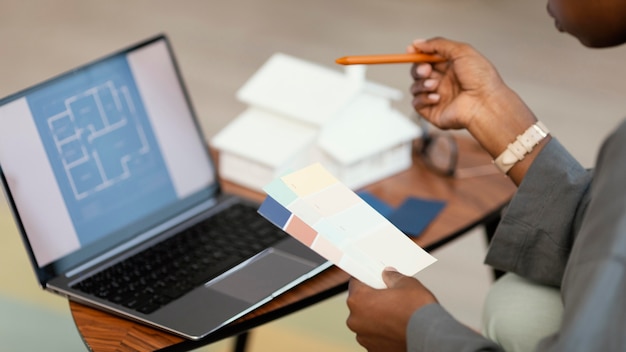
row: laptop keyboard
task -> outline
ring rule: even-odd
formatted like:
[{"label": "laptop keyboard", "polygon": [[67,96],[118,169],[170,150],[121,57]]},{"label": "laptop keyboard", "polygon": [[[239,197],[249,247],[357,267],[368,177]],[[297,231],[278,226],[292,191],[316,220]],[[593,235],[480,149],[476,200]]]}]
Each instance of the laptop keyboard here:
[{"label": "laptop keyboard", "polygon": [[81,291],[146,314],[152,313],[156,310],[245,260],[288,235],[277,228],[257,213],[256,208],[243,204],[235,204],[220,213],[174,236],[72,286]]}]

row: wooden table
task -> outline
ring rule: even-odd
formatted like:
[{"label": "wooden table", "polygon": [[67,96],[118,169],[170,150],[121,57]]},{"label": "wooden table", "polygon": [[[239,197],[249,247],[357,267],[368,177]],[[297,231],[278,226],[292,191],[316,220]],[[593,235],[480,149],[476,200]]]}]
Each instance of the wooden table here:
[{"label": "wooden table", "polygon": [[[319,275],[299,285],[242,318],[200,341],[190,341],[150,327],[74,302],[70,302],[70,309],[79,332],[88,348],[95,352],[124,351],[187,351],[229,337],[238,335],[256,327],[321,301],[347,289],[348,275],[336,267],[332,267]],[[365,189],[392,206],[397,206],[409,196],[446,201],[446,207],[415,242],[428,251],[439,247],[479,225],[487,225],[490,229],[499,219],[500,211],[509,201],[515,190],[513,183],[500,173],[468,178],[443,177],[430,171],[419,158],[415,157],[413,166],[408,170],[369,186]],[[459,168],[490,164],[491,159],[478,144],[468,137],[458,137],[460,158]],[[237,193],[259,201],[264,197],[260,194],[224,181],[225,192]]]}]

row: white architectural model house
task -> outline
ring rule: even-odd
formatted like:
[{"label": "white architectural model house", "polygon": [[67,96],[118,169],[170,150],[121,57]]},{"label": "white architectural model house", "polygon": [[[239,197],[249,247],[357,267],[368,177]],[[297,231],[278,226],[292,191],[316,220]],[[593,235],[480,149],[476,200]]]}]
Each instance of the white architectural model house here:
[{"label": "white architectural model house", "polygon": [[412,140],[420,135],[419,127],[391,106],[391,101],[401,99],[402,93],[398,90],[365,80],[365,66],[347,66],[345,72],[329,68],[277,52],[237,91],[237,98],[248,105],[248,109],[238,116],[211,140],[211,146],[219,151],[219,171],[222,178],[259,191],[276,177],[318,161],[351,189],[355,190],[406,169],[412,164],[411,151]]}]

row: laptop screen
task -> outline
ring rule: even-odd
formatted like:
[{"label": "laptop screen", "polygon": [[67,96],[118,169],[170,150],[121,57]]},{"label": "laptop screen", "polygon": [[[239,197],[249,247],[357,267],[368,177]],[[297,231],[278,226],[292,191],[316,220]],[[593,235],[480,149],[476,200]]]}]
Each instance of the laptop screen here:
[{"label": "laptop screen", "polygon": [[166,38],[160,36],[51,79],[0,101],[0,168],[8,199],[13,206],[37,267],[68,267],[129,240],[141,233],[209,199],[217,190],[216,175]]}]

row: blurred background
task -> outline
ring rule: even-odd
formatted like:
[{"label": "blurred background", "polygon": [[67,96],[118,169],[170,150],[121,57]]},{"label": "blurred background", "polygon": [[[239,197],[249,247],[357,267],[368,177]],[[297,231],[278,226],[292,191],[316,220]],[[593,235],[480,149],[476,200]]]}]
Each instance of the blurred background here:
[{"label": "blurred background", "polygon": [[[246,107],[235,99],[235,91],[276,51],[333,67],[335,58],[346,55],[403,52],[412,39],[442,36],[470,43],[491,59],[504,78],[583,165],[592,166],[601,141],[626,114],[626,68],[626,47],[597,50],[585,49],[574,38],[558,32],[546,12],[546,0],[281,0],[177,1],[152,0],[148,1],[0,0],[0,98],[57,74],[158,33],[166,33],[170,38],[201,125],[208,140]],[[0,346],[7,351],[86,351],[74,327],[66,300],[43,291],[37,286],[5,201],[1,198],[0,209]],[[491,281],[490,269],[482,264],[486,246],[482,229],[477,229],[459,240],[435,252],[438,262],[418,275],[452,313],[468,325],[479,328],[482,301]],[[347,313],[344,293],[329,300],[255,330],[249,344],[249,351],[362,351],[345,325]],[[372,66],[368,70],[368,79],[408,92],[411,83],[408,64]],[[201,351],[228,351],[232,340],[204,347]],[[396,107],[407,115],[411,113],[409,94]]]}]

